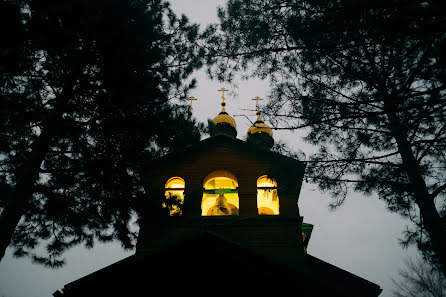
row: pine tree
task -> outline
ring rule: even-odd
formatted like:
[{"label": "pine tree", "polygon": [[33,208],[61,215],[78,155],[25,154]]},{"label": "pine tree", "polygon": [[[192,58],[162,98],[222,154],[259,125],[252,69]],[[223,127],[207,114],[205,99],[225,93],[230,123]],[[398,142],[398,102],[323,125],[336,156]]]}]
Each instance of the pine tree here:
[{"label": "pine tree", "polygon": [[[198,26],[189,23],[185,16],[178,18],[163,0],[78,0],[56,1],[34,0],[2,0],[0,21],[5,41],[0,52],[0,167],[0,206],[2,210],[0,218],[0,250],[1,258],[10,244],[16,256],[30,256],[37,262],[52,266],[63,265],[62,253],[73,245],[84,244],[89,248],[97,241],[119,240],[125,248],[133,248],[137,232],[129,227],[130,220],[138,214],[143,201],[148,199],[141,174],[145,161],[176,147],[200,139],[194,123],[186,120],[186,110],[176,103],[196,82],[187,79],[193,70],[201,66],[202,51],[195,44],[198,34]],[[47,254],[37,254],[34,249],[44,242]]]},{"label": "pine tree", "polygon": [[320,189],[331,191],[333,197],[332,206],[337,207],[344,201],[348,188],[368,194],[378,193],[379,198],[386,201],[389,209],[413,221],[416,225],[405,233],[404,244],[416,243],[426,257],[439,264],[446,275],[446,145],[446,66],[444,53],[446,48],[446,17],[439,1],[382,1],[298,0],[229,0],[226,8],[219,11],[220,24],[207,28],[208,54],[212,74],[221,79],[231,79],[239,72],[271,79],[272,87],[269,104],[264,112],[275,124],[276,129],[300,129],[307,132],[305,140],[319,147],[319,151],[308,159],[307,176],[310,181],[318,183]]}]

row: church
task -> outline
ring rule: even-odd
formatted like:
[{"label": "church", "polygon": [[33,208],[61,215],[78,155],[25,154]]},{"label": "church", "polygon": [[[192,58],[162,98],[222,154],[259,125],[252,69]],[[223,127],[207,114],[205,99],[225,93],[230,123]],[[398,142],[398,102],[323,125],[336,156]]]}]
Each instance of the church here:
[{"label": "church", "polygon": [[145,179],[148,191],[154,197],[160,197],[157,207],[150,207],[166,214],[161,220],[157,214],[148,212],[140,225],[140,230],[135,254],[129,257],[65,285],[63,289],[54,293],[54,297],[93,296],[271,296],[378,296],[382,291],[380,286],[310,255],[306,252],[314,225],[304,223],[298,207],[298,200],[305,172],[305,163],[271,151],[274,142],[272,130],[263,120],[257,103],[257,119],[247,131],[246,140],[237,139],[236,120],[225,111],[225,89],[221,89],[222,110],[214,119],[210,137],[196,144],[166,155],[148,164]]}]

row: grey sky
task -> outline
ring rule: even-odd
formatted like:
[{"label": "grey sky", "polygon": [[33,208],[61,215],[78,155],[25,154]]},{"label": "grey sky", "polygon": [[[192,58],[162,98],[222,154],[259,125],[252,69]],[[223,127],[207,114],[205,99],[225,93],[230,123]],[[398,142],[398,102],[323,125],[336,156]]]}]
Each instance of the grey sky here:
[{"label": "grey sky", "polygon": [[[355,193],[350,193],[344,206],[332,213],[328,209],[328,195],[319,192],[315,185],[304,184],[299,201],[300,212],[306,222],[315,225],[308,249],[310,254],[380,285],[384,290],[380,296],[390,297],[393,286],[390,278],[397,277],[398,270],[403,264],[403,259],[408,256],[417,257],[416,249],[403,250],[397,243],[407,222],[400,219],[398,215],[389,213],[385,208],[385,204],[375,196],[365,197]],[[26,297],[49,296],[65,284],[115,262],[132,254],[132,251],[123,251],[118,244],[98,245],[89,251],[80,246],[67,252],[67,266],[58,270],[52,270],[31,264],[30,260],[12,258],[10,249],[0,264],[0,297]],[[217,115],[221,109],[218,89],[222,86],[232,91],[228,93],[226,109],[230,115],[246,115],[255,122],[255,114],[246,110],[255,108],[255,101],[250,100],[256,96],[266,99],[268,94],[268,82],[259,80],[239,81],[237,87],[208,80],[202,71],[194,75],[198,80],[198,88],[190,94],[199,99],[193,105],[194,117],[204,122],[210,117]],[[224,6],[225,0],[171,0],[172,7],[176,13],[185,13],[191,21],[200,23],[202,28],[208,23],[216,20],[216,5]],[[310,153],[312,148],[303,142],[298,132],[274,131],[274,138],[285,141],[290,147]],[[236,116],[238,138],[243,139],[250,124],[245,116]]]}]

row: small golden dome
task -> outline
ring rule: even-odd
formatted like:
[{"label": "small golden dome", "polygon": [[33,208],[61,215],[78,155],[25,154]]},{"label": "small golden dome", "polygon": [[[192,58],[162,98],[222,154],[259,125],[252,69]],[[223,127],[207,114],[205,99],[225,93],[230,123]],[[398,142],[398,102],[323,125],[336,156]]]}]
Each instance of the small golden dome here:
[{"label": "small golden dome", "polygon": [[235,119],[228,114],[225,110],[224,103],[222,103],[222,110],[213,120],[213,122],[215,125],[223,123],[226,123],[233,127],[235,130],[236,128],[236,124]]},{"label": "small golden dome", "polygon": [[260,112],[258,112],[257,115],[257,119],[255,123],[249,128],[247,134],[250,135],[257,133],[266,133],[272,137],[273,137],[273,133],[271,128],[266,124],[263,122],[260,116]]}]

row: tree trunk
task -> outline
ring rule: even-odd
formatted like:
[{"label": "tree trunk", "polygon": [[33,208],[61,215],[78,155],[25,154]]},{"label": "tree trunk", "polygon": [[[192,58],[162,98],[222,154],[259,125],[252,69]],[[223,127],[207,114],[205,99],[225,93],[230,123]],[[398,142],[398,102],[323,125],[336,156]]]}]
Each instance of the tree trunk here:
[{"label": "tree trunk", "polygon": [[423,226],[429,235],[433,250],[438,259],[444,276],[446,277],[446,233],[443,229],[440,215],[437,210],[433,199],[428,190],[418,162],[414,155],[404,129],[396,113],[396,109],[390,99],[384,101],[384,107],[389,119],[391,132],[397,143],[399,152],[403,162],[403,167],[410,181],[411,187],[415,197],[415,201],[419,208],[421,216],[423,220]]},{"label": "tree trunk", "polygon": [[18,170],[17,181],[7,200],[6,204],[0,216],[0,262],[3,258],[6,250],[10,243],[14,232],[24,212],[24,208],[33,195],[34,190],[34,186],[38,179],[41,165],[50,146],[52,140],[58,128],[58,124],[63,108],[64,103],[72,95],[73,87],[73,82],[68,80],[66,85],[58,97],[54,108],[45,120],[41,132],[36,141],[32,144],[30,153],[28,153],[23,164]]},{"label": "tree trunk", "polygon": [[44,159],[46,151],[48,150],[52,137],[52,129],[47,126],[51,123],[47,123],[36,141],[32,144],[32,151],[27,155],[25,163],[19,168],[20,174],[12,192],[10,194],[6,204],[0,216],[0,262],[3,257],[7,248],[10,243],[12,236],[23,214],[26,204],[32,196],[34,186],[39,177],[40,166]]}]

